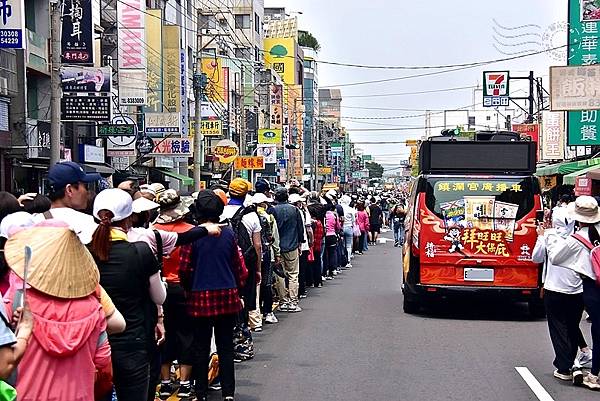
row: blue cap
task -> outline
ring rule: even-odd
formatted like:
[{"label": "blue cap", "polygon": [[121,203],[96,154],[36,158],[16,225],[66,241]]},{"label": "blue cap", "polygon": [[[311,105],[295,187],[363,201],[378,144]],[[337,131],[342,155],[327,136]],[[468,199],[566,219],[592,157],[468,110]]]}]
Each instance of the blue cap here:
[{"label": "blue cap", "polygon": [[69,184],[75,184],[81,182],[88,183],[97,181],[101,179],[100,174],[96,173],[87,174],[79,164],[72,162],[62,162],[56,164],[49,169],[48,178],[52,190],[56,191],[64,188]]}]

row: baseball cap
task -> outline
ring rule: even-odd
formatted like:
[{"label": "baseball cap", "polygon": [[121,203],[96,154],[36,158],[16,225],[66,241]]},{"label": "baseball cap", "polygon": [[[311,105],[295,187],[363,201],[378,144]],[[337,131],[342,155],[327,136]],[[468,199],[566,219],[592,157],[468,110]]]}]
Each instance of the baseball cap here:
[{"label": "baseball cap", "polygon": [[225,206],[219,196],[215,194],[213,190],[204,190],[199,192],[198,196],[195,202],[195,206],[196,212],[200,218],[218,218],[223,212]]},{"label": "baseball cap", "polygon": [[252,198],[252,204],[270,203],[274,202],[273,198],[269,197],[268,197],[263,193],[257,192]]},{"label": "baseball cap", "polygon": [[140,197],[132,202],[132,212],[138,214],[136,213],[141,213],[145,211],[149,211],[158,208],[160,205],[146,198],[142,197]]},{"label": "baseball cap", "polygon": [[262,178],[260,178],[256,181],[255,186],[255,191],[258,193],[263,193],[267,192],[271,190],[270,185],[268,181]]},{"label": "baseball cap", "polygon": [[94,182],[100,180],[101,178],[100,174],[96,173],[86,173],[80,165],[74,162],[67,161],[56,164],[49,169],[48,178],[52,190],[56,191],[64,188],[69,184],[75,184],[79,182],[88,183]]},{"label": "baseball cap", "polygon": [[229,191],[232,196],[242,197],[246,195],[252,187],[252,184],[248,181],[242,178],[234,178],[229,185]]},{"label": "baseball cap", "polygon": [[97,219],[101,219],[98,214],[100,210],[107,210],[113,213],[114,217],[110,220],[113,222],[121,221],[130,216],[133,212],[132,205],[133,201],[130,195],[124,190],[114,188],[102,191],[95,197],[93,208],[93,214]]},{"label": "baseball cap", "polygon": [[306,201],[306,197],[305,196],[294,193],[294,194],[289,195],[289,203],[293,204],[299,202],[304,202]]}]

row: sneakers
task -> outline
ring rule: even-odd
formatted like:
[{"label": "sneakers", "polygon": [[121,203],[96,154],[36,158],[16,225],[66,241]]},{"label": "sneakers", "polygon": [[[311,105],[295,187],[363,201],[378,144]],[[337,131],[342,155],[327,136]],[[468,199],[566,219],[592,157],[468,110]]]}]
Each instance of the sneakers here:
[{"label": "sneakers", "polygon": [[251,330],[254,332],[261,332],[263,331],[262,327],[258,326],[260,327],[256,327]]},{"label": "sneakers", "polygon": [[553,374],[555,378],[566,381],[571,381],[573,377],[571,373],[570,372],[566,373],[561,373],[557,370],[554,370]]},{"label": "sneakers", "polygon": [[349,263],[344,267],[347,268],[352,268],[352,264],[350,263]]},{"label": "sneakers", "polygon": [[180,384],[178,392],[178,397],[181,398],[190,398],[192,395],[192,387],[190,383],[189,382],[184,384]]},{"label": "sneakers", "polygon": [[224,397],[223,400],[224,401],[234,401],[234,397],[230,396],[226,396],[228,397]]},{"label": "sneakers", "polygon": [[326,276],[322,276],[322,281],[324,281],[328,278]]},{"label": "sneakers", "polygon": [[324,279],[329,280],[333,280],[334,279],[333,276],[328,276]]},{"label": "sneakers", "polygon": [[268,313],[265,318],[265,322],[268,324],[274,324],[278,323],[278,319],[277,318],[274,314],[275,313]]},{"label": "sneakers", "polygon": [[575,361],[575,366],[589,369],[591,368],[592,360],[592,353],[593,352],[590,351],[586,352],[581,352],[578,356]]},{"label": "sneakers", "polygon": [[303,310],[297,305],[290,305],[287,311],[289,313],[295,313],[300,312]]},{"label": "sneakers", "polygon": [[316,288],[322,288],[323,286],[322,282],[321,284],[320,282],[319,284],[317,284]]},{"label": "sneakers", "polygon": [[159,395],[161,400],[163,399],[165,400],[172,396],[175,391],[173,384],[169,381],[170,382],[161,382],[159,391]]},{"label": "sneakers", "polygon": [[363,255],[363,252],[356,252],[357,255]]},{"label": "sneakers", "polygon": [[600,384],[598,376],[593,375],[589,373],[583,377],[583,381],[582,384],[583,386],[588,388],[588,389],[596,391],[600,390]]},{"label": "sneakers", "polygon": [[573,385],[578,386],[582,385],[584,376],[583,372],[580,368],[576,367],[574,367],[572,371],[572,379]]},{"label": "sneakers", "polygon": [[282,303],[282,304],[278,306],[278,310],[283,312],[287,312],[289,308],[289,304],[285,303]]}]

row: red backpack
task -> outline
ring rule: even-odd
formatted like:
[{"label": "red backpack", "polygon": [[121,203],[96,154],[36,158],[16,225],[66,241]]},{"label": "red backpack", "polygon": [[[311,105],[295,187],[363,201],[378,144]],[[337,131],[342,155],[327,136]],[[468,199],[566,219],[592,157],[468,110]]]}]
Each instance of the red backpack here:
[{"label": "red backpack", "polygon": [[596,275],[596,285],[600,287],[600,246],[592,244],[590,241],[579,234],[573,234],[572,236],[588,248],[590,252],[590,260],[594,274]]}]

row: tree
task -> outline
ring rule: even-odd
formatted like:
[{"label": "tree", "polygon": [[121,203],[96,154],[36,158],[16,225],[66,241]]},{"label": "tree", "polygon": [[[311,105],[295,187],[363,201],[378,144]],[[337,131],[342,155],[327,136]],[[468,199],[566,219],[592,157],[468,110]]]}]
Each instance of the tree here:
[{"label": "tree", "polygon": [[273,46],[270,51],[271,55],[277,58],[281,58],[287,56],[288,52],[285,46],[279,44],[274,46]]},{"label": "tree", "polygon": [[306,31],[299,31],[298,42],[300,46],[311,48],[317,52],[320,51],[321,47],[318,41],[310,32]]},{"label": "tree", "polygon": [[379,163],[373,162],[366,162],[365,166],[369,171],[369,177],[370,179],[377,178],[381,178],[383,175],[384,169]]}]

